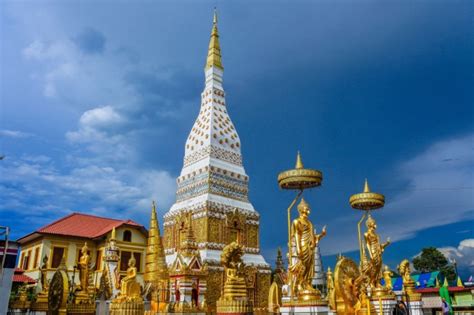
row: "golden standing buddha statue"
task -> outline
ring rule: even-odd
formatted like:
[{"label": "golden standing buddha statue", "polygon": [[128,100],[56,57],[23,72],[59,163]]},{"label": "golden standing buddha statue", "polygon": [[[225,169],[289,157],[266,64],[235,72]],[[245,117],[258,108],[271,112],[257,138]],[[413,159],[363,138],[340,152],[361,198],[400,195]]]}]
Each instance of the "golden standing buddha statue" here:
[{"label": "golden standing buddha statue", "polygon": [[82,256],[81,256],[78,264],[80,277],[80,281],[81,289],[82,291],[86,291],[88,287],[89,277],[89,267],[90,261],[91,259],[89,254],[88,253],[88,248],[87,243],[86,241],[81,251]]},{"label": "golden standing buddha statue", "polygon": [[42,291],[43,292],[49,291],[48,290],[47,269],[48,257],[46,254],[43,258],[43,263],[40,267],[40,280]]},{"label": "golden standing buddha statue", "polygon": [[383,273],[383,277],[385,284],[385,288],[389,290],[392,290],[393,286],[392,288],[391,277],[393,276],[393,272],[389,270],[389,269],[387,265],[385,265]]},{"label": "golden standing buddha statue", "polygon": [[380,243],[379,236],[376,232],[377,225],[374,219],[369,215],[366,222],[367,231],[364,235],[366,246],[369,253],[370,260],[367,264],[366,271],[370,281],[370,287],[373,289],[380,288],[382,287],[380,281],[382,277],[382,255],[385,249],[390,243],[389,239],[384,243]]},{"label": "golden standing buddha statue", "polygon": [[293,221],[291,228],[291,237],[294,242],[296,251],[295,259],[289,269],[291,278],[292,285],[291,286],[300,300],[307,300],[318,299],[320,296],[319,290],[313,288],[311,284],[312,279],[314,276],[314,268],[315,258],[314,256],[315,248],[318,244],[321,238],[326,235],[326,227],[324,227],[321,234],[316,234],[312,223],[309,219],[308,216],[311,210],[309,205],[303,198],[297,207],[299,213],[299,217]]}]

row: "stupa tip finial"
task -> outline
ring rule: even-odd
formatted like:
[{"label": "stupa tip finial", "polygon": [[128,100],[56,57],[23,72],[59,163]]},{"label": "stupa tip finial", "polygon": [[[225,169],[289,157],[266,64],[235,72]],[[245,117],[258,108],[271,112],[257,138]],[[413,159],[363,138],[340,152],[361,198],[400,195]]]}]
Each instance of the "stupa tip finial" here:
[{"label": "stupa tip finial", "polygon": [[303,163],[302,162],[300,151],[298,149],[297,154],[296,164],[295,168],[298,169],[303,169],[304,167]]},{"label": "stupa tip finial", "polygon": [[366,193],[370,192],[370,189],[367,178],[366,177],[364,187],[364,191],[362,192]]},{"label": "stupa tip finial", "polygon": [[215,7],[214,9],[213,20],[213,24],[211,34],[208,51],[208,54],[206,62],[206,70],[212,67],[216,67],[222,69],[223,71],[223,67],[221,57],[221,51],[219,42],[219,38],[217,26],[217,11]]}]

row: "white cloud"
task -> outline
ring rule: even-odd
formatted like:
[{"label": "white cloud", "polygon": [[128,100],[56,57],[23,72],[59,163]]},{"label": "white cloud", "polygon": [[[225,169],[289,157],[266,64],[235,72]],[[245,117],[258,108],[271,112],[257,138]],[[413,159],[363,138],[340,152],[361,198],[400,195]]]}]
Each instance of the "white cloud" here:
[{"label": "white cloud", "polygon": [[474,273],[474,239],[466,239],[461,241],[457,247],[443,247],[438,249],[450,260],[455,260],[459,268],[464,268],[468,269],[472,273]]},{"label": "white cloud", "polygon": [[143,215],[149,213],[151,200],[155,200],[162,205],[161,209],[170,206],[174,199],[175,180],[168,172],[149,169],[119,169],[109,166],[90,165],[83,167],[75,167],[67,171],[62,171],[47,163],[46,159],[42,156],[37,164],[29,159],[20,158],[4,165],[0,165],[0,170],[3,175],[0,181],[0,190],[6,201],[0,207],[0,212],[14,209],[18,214],[34,211],[36,215],[56,215],[65,211],[64,209],[71,209],[98,214],[106,214],[113,217],[129,217],[143,219]]},{"label": "white cloud", "polygon": [[32,136],[32,134],[16,130],[0,130],[0,136],[14,138],[27,138]]},{"label": "white cloud", "polygon": [[105,107],[100,107],[89,110],[83,113],[79,121],[81,126],[85,128],[90,127],[103,126],[107,126],[111,124],[115,124],[123,122],[124,118],[120,115],[110,106],[103,106]]}]

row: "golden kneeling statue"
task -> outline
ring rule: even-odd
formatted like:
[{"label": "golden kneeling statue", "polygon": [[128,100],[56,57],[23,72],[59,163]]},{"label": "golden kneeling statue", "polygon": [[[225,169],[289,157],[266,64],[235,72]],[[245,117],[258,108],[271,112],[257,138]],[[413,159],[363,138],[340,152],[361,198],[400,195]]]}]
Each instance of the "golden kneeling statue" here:
[{"label": "golden kneeling statue", "polygon": [[137,269],[135,265],[137,260],[132,256],[128,262],[128,268],[126,272],[127,274],[120,282],[120,294],[118,299],[123,300],[134,300],[141,299],[141,288],[140,284],[136,281]]},{"label": "golden kneeling statue", "polygon": [[299,213],[299,217],[293,221],[291,228],[291,239],[293,240],[296,251],[293,255],[295,259],[289,268],[291,281],[291,287],[293,291],[293,295],[297,295],[299,300],[303,300],[306,301],[320,298],[320,294],[319,290],[313,288],[311,282],[314,276],[315,252],[315,248],[318,244],[321,238],[326,235],[326,227],[324,227],[321,234],[316,234],[312,223],[309,219],[308,216],[311,210],[309,205],[303,198],[297,208]]}]

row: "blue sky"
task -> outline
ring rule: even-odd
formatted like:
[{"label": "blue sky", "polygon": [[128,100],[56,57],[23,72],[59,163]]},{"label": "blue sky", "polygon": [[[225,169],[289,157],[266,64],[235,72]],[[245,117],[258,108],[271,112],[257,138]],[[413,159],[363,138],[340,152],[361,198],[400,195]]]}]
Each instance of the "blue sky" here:
[{"label": "blue sky", "polygon": [[276,181],[277,173],[293,166],[297,149],[301,151],[305,165],[323,171],[323,187],[305,194],[313,209],[311,217],[318,228],[328,225],[328,235],[321,244],[325,265],[333,265],[335,253],[353,254],[357,246],[355,225],[360,214],[348,206],[349,195],[360,191],[367,176],[373,190],[386,194],[387,206],[375,215],[383,238],[390,237],[394,243],[386,251],[386,261],[393,269],[404,257],[413,257],[425,246],[435,245],[457,260],[463,275],[474,273],[474,180],[473,45],[472,28],[473,8],[469,1],[386,1],[208,2],[108,2],[2,1],[1,5],[0,151],[7,156],[0,164],[0,225],[10,225],[15,239],[71,211],[134,219],[147,225],[152,199],[156,199],[162,215],[174,202],[175,180],[181,169],[185,140],[198,113],[213,7],[218,7],[227,107],[241,138],[246,170],[250,177],[250,199],[261,215],[261,248],[269,262],[273,262],[277,247],[286,244],[285,210],[293,193],[279,190]]}]

